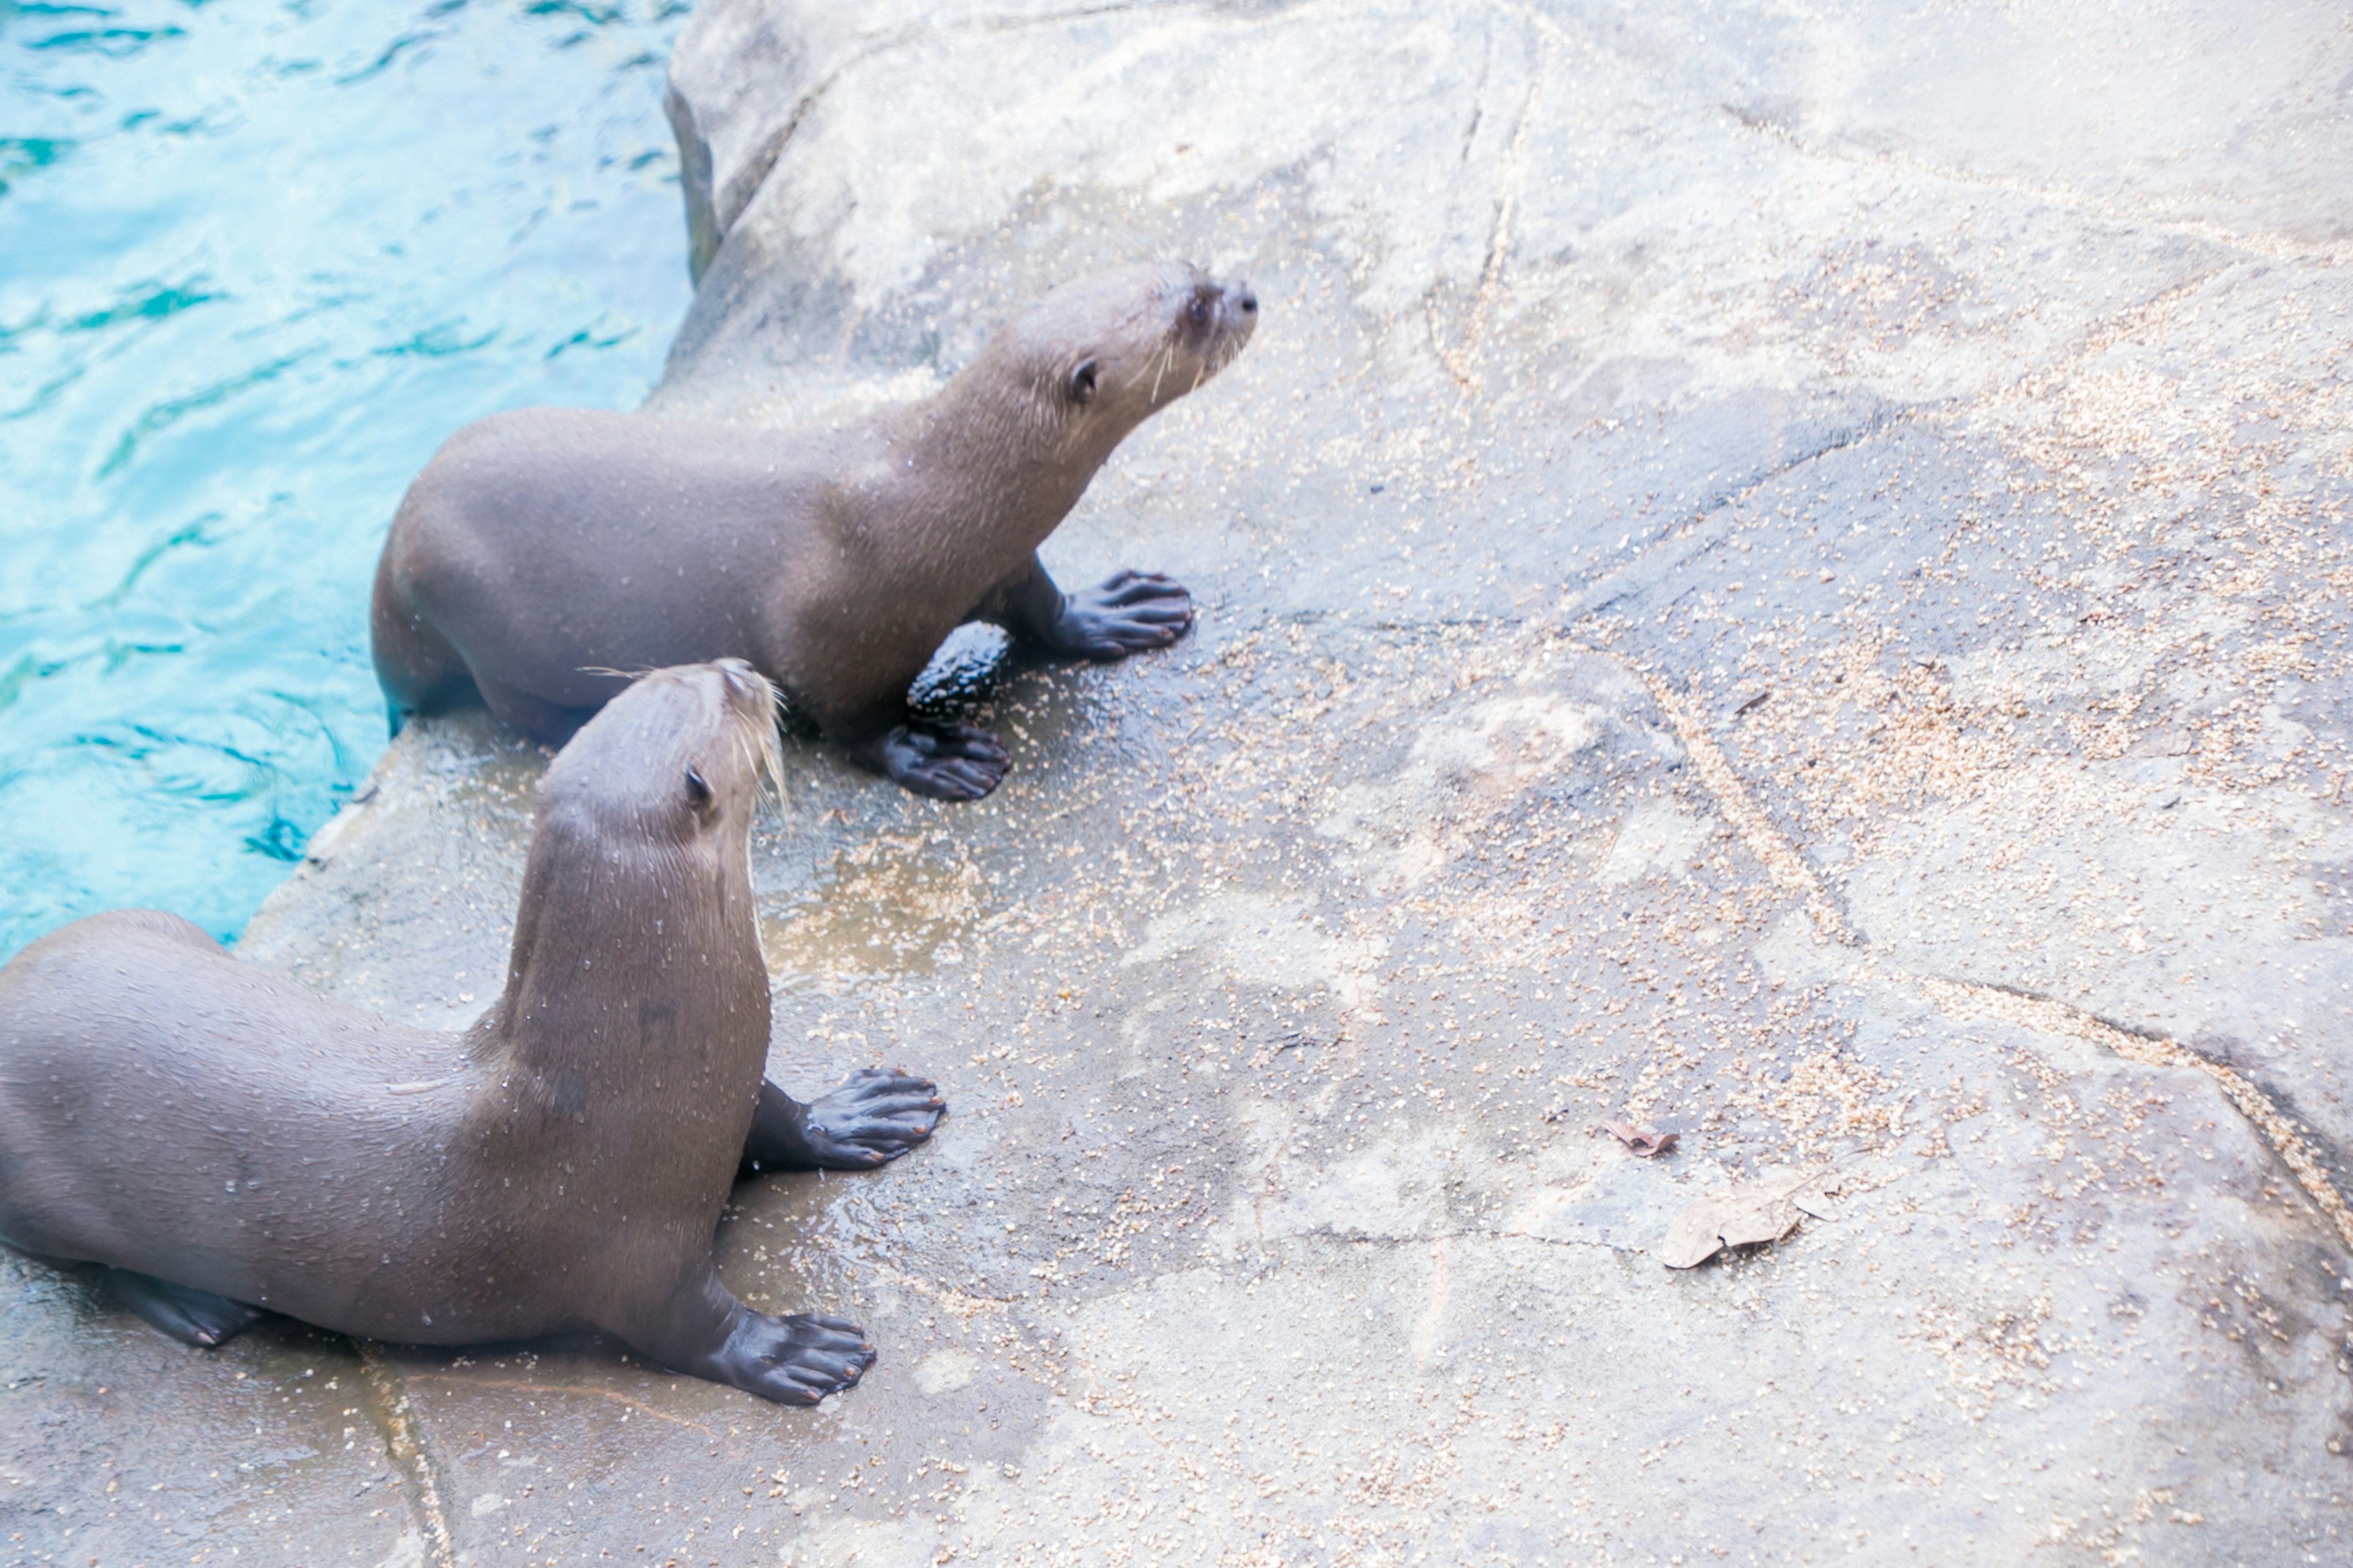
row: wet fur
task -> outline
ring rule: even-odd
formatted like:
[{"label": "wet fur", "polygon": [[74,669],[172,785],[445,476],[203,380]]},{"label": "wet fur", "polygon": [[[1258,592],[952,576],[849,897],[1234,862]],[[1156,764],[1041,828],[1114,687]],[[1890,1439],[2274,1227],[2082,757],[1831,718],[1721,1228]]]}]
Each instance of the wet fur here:
[{"label": "wet fur", "polygon": [[[709,1262],[712,1233],[754,1131],[755,1109],[807,1112],[762,1079],[770,1036],[768,978],[753,915],[748,830],[762,776],[775,777],[774,690],[742,664],[658,672],[634,683],[555,760],[543,785],[504,994],[475,1026],[459,1034],[420,1030],[360,1011],[236,959],[189,921],[154,911],[119,911],[78,921],[33,944],[0,971],[0,1239],[37,1257],[132,1273],[124,1302],[182,1338],[214,1343],[205,1310],[249,1304],[362,1337],[454,1345],[586,1328],[609,1331],[663,1363],[789,1399],[829,1390],[763,1386],[716,1348],[772,1321],[744,1311],[718,1285]],[[837,1331],[826,1331],[838,1388],[863,1366]]]},{"label": "wet fur", "polygon": [[[505,721],[556,744],[620,688],[610,670],[738,656],[758,667],[833,739],[856,750],[906,722],[905,692],[946,635],[965,619],[992,618],[1067,657],[1118,657],[1128,649],[1058,636],[1059,598],[1034,555],[1118,442],[1151,414],[1215,375],[1250,337],[1257,300],[1179,263],[1086,278],[1050,293],[1004,330],[935,397],[844,426],[774,431],[579,410],[533,409],[491,417],[455,436],[407,491],[380,561],[372,613],[375,665],[393,712],[430,711],[479,696]],[[1100,367],[1092,396],[1073,395],[1073,372],[1091,360]]]}]

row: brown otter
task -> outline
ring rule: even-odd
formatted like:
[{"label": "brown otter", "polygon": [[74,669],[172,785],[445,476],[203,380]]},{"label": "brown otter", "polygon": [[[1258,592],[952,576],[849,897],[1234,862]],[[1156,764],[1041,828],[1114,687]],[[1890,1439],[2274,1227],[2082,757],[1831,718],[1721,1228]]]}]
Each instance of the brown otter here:
[{"label": "brown otter", "polygon": [[1089,593],[1063,595],[1035,555],[1119,441],[1149,416],[1221,370],[1251,336],[1258,301],[1243,284],[1219,284],[1187,264],[1110,271],[1052,289],[999,333],[934,397],[844,426],[773,431],[605,412],[534,408],[486,418],[452,437],[407,490],[380,561],[373,604],[374,658],[394,720],[479,696],[499,718],[544,742],[559,743],[621,687],[623,670],[732,656],[750,659],[859,762],[918,793],[945,799],[979,798],[1001,779],[1008,756],[995,737],[975,728],[911,721],[907,689],[950,631],[965,620],[991,620],[1050,657],[1109,660],[1175,641],[1191,622],[1190,597],[1165,575],[1124,571]]},{"label": "brown otter", "polygon": [[608,1331],[662,1364],[783,1402],[809,1404],[856,1381],[873,1357],[855,1326],[820,1316],[768,1317],[741,1306],[713,1273],[712,1232],[739,1169],[878,1166],[928,1137],[942,1106],[930,1081],[871,1070],[807,1106],[763,1079],[770,1036],[769,986],[753,917],[747,841],[759,771],[774,745],[774,690],[748,666],[730,661],[646,676],[582,730],[545,774],[503,997],[464,1034],[425,1032],[365,1014],[237,961],[192,922],[151,910],[119,911],[77,921],[32,944],[0,971],[0,1239],[39,1258],[91,1265],[118,1300],[184,1342],[216,1345],[269,1310],[364,1338],[446,1344],[526,1338],[584,1326]]}]

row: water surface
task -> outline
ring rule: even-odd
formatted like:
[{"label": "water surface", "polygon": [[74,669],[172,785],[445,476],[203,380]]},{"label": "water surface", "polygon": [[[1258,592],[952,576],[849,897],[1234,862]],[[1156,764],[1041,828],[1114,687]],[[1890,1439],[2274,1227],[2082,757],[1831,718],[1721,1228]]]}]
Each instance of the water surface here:
[{"label": "water surface", "polygon": [[473,417],[533,402],[628,407],[643,398],[689,297],[674,149],[659,108],[663,62],[687,7],[669,1],[127,0],[111,5],[0,3],[0,957],[77,915],[132,903],[172,910],[230,937],[372,764],[386,730],[366,650],[366,598],[375,556],[400,491],[441,439]]}]

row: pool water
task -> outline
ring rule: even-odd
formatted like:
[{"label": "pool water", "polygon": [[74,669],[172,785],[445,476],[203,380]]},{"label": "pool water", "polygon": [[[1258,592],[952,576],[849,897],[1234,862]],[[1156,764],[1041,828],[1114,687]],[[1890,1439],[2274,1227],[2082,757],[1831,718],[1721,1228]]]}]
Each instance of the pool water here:
[{"label": "pool water", "polygon": [[73,917],[126,904],[171,910],[232,937],[377,757],[387,728],[368,657],[366,607],[374,562],[400,491],[444,437],[483,414],[533,403],[632,407],[650,386],[689,295],[674,147],[659,105],[669,46],[688,8],[670,0],[140,0],[85,5],[0,3],[0,959]]}]

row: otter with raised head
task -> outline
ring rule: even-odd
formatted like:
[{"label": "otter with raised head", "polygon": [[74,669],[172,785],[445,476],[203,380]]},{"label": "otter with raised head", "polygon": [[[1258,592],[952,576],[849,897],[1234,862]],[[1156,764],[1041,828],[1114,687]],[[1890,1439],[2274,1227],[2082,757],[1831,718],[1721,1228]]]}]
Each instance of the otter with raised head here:
[{"label": "otter with raised head", "polygon": [[214,1346],[270,1310],[356,1336],[438,1345],[513,1340],[586,1327],[609,1332],[663,1365],[786,1403],[810,1404],[857,1381],[873,1356],[858,1328],[829,1317],[767,1317],[738,1303],[712,1270],[712,1237],[733,1181],[760,1168],[871,1168],[929,1137],[943,1104],[930,1081],[871,1070],[808,1106],[763,1079],[770,1036],[769,983],[754,922],[747,842],[758,777],[775,745],[773,689],[746,665],[733,661],[645,676],[586,726],[547,770],[528,858],[504,995],[465,1033],[420,1031],[362,1012],[236,960],[193,923],[157,911],[114,911],[62,927],[0,968],[0,1241],[50,1262],[90,1265],[117,1300],[184,1342]]},{"label": "otter with raised head", "polygon": [[1002,779],[1008,754],[987,731],[910,719],[907,689],[956,625],[987,619],[1049,657],[1109,660],[1174,642],[1191,623],[1190,597],[1165,575],[1124,571],[1077,595],[1060,591],[1035,555],[1117,444],[1145,418],[1218,373],[1250,340],[1259,304],[1249,289],[1175,263],[1108,272],[1054,289],[1003,330],[934,397],[839,427],[766,430],[607,412],[533,408],[489,417],[452,437],[407,490],[383,552],[373,596],[373,655],[394,719],[480,698],[501,721],[546,743],[560,743],[623,685],[621,671],[733,656],[750,660],[858,762],[917,793],[944,799],[977,799]]}]

